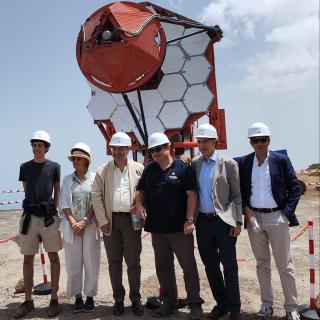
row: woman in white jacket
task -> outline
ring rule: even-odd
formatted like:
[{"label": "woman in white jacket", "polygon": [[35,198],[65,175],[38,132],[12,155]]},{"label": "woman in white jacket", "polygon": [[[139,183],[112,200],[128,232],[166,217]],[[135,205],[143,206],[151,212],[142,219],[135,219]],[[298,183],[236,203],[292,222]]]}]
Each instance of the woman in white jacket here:
[{"label": "woman in white jacket", "polygon": [[[76,171],[64,177],[60,197],[60,207],[63,212],[62,219],[60,225],[60,230],[63,234],[65,255],[67,274],[67,295],[76,297],[74,308],[74,312],[93,312],[95,307],[93,298],[97,293],[98,281],[100,266],[101,249],[99,231],[91,202],[91,187],[94,180],[95,174],[88,170],[91,159],[91,155],[90,148],[84,143],[78,143],[74,145],[68,157]],[[86,296],[86,300],[84,304],[82,296],[82,290]],[[84,270],[84,281],[83,278],[83,268]]]}]

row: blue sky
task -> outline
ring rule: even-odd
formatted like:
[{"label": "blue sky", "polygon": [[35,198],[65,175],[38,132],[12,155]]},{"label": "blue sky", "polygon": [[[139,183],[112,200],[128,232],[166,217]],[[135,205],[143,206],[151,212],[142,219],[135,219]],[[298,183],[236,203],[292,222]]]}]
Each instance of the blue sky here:
[{"label": "blue sky", "polygon": [[[210,25],[219,24],[224,32],[224,38],[215,48],[216,70],[219,106],[226,111],[228,147],[223,153],[232,156],[237,156],[251,152],[246,136],[248,126],[255,121],[262,121],[269,125],[272,132],[271,149],[287,149],[295,168],[300,169],[319,161],[319,2],[312,0],[303,3],[297,0],[202,0],[198,1],[184,0],[161,0],[154,3]],[[86,108],[90,95],[90,89],[78,67],[75,54],[76,39],[80,26],[91,13],[109,2],[94,0],[63,1],[35,0],[0,1],[0,37],[1,41],[0,62],[0,96],[1,106],[0,129],[1,160],[0,179],[0,191],[19,188],[18,175],[20,163],[30,160],[32,156],[29,140],[34,130],[43,129],[49,132],[53,141],[48,157],[60,163],[63,177],[73,169],[66,155],[74,143],[81,141],[88,143],[93,151],[93,170],[106,160],[104,140]],[[1,196],[0,202],[13,198]]]}]

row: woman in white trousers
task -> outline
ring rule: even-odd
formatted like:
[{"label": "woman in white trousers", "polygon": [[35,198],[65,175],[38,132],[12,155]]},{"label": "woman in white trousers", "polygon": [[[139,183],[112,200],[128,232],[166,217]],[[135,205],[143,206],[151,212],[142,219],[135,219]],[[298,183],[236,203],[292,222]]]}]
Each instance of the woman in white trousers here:
[{"label": "woman in white trousers", "polygon": [[[64,237],[64,245],[67,275],[67,292],[68,296],[75,296],[74,312],[93,312],[95,307],[93,297],[97,294],[99,271],[100,273],[100,259],[101,255],[100,234],[96,221],[91,203],[91,188],[95,174],[88,170],[91,159],[91,154],[90,149],[85,143],[76,143],[72,149],[68,158],[73,164],[75,171],[71,174],[64,177],[60,197],[60,207],[63,212],[60,229]],[[86,301],[84,302],[82,296],[82,291],[86,296]],[[83,269],[84,271],[84,280],[83,277]]]}]

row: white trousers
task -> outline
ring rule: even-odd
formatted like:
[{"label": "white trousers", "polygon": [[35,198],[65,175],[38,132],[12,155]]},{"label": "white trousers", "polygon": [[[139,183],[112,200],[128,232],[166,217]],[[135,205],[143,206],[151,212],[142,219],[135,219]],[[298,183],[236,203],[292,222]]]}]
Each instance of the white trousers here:
[{"label": "white trousers", "polygon": [[271,246],[273,255],[279,275],[285,300],[284,303],[284,308],[290,312],[297,309],[297,291],[290,248],[290,239],[288,221],[286,217],[279,211],[269,213],[264,213],[254,212],[257,221],[261,230],[255,233],[252,227],[248,222],[248,233],[253,253],[257,262],[257,275],[260,287],[262,304],[266,306],[272,306],[273,302],[273,297],[271,279],[271,263],[270,244]]},{"label": "white trousers", "polygon": [[[101,250],[100,237],[96,238],[97,232],[95,223],[90,223],[86,228],[83,236],[74,235],[73,244],[64,243],[65,256],[67,273],[67,296],[73,296],[82,293],[82,288],[85,295],[91,297],[95,296],[97,294],[98,284],[98,280],[100,269]],[[83,268],[84,270],[84,282],[83,279]]]}]

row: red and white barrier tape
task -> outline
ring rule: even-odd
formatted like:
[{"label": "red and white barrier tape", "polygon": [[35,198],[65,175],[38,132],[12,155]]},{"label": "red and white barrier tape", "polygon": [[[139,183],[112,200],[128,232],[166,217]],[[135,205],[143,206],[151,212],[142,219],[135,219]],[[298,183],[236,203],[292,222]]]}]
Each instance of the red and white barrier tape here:
[{"label": "red and white barrier tape", "polygon": [[21,203],[24,201],[22,200],[14,200],[16,201],[12,201],[0,202],[0,206],[1,205],[16,204]]},{"label": "red and white barrier tape", "polygon": [[314,242],[314,236],[313,221],[309,219],[308,223],[309,231],[309,264],[310,290],[310,308],[315,310],[316,306],[316,302],[315,281],[315,257],[314,253],[315,249]]},{"label": "red and white barrier tape", "polygon": [[0,191],[0,194],[4,194],[15,193],[24,192],[24,190],[22,189],[18,189],[16,190],[4,190]]}]

